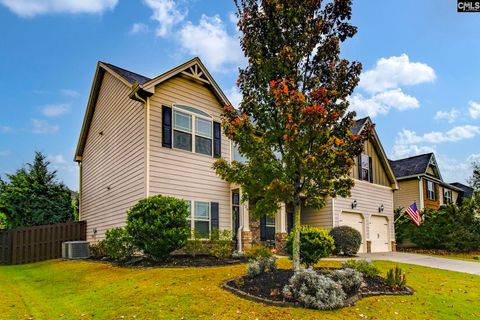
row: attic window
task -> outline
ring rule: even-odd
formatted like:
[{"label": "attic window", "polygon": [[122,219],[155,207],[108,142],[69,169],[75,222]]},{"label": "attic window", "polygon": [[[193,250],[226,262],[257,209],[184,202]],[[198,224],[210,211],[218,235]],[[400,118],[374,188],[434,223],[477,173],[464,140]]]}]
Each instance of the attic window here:
[{"label": "attic window", "polygon": [[370,174],[371,176],[370,167],[370,159],[368,155],[362,154],[361,157],[361,180],[368,181],[370,181]]},{"label": "attic window", "polygon": [[427,199],[432,200],[436,200],[435,184],[431,181],[427,181],[426,191],[427,193]]}]

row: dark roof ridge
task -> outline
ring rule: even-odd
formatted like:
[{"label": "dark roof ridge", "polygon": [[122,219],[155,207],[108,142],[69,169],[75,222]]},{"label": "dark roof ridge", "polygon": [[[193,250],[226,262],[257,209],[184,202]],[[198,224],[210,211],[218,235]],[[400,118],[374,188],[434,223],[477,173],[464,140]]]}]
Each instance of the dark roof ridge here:
[{"label": "dark roof ridge", "polygon": [[101,63],[113,69],[113,70],[132,84],[136,82],[139,82],[139,84],[142,84],[147,82],[151,80],[151,78],[147,77],[136,72],[131,71],[127,69],[117,66],[107,62],[99,61]]}]

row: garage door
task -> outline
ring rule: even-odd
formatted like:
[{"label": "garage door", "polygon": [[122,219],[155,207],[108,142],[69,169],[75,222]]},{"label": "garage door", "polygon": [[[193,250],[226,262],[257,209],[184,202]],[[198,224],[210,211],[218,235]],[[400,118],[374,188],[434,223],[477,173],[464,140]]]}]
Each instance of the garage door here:
[{"label": "garage door", "polygon": [[371,252],[385,252],[390,251],[389,233],[388,218],[381,216],[371,216],[370,221],[370,228]]},{"label": "garage door", "polygon": [[362,236],[362,243],[359,249],[359,252],[365,252],[365,243],[364,224],[364,220],[362,215],[357,213],[347,213],[343,212],[340,216],[340,221],[339,221],[341,226],[349,226],[359,231]]}]

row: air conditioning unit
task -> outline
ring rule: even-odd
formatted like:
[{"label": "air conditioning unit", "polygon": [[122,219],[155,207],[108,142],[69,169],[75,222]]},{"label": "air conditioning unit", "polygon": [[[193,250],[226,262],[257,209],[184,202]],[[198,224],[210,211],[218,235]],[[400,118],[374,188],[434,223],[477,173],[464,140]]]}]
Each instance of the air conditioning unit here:
[{"label": "air conditioning unit", "polygon": [[62,257],[65,259],[85,259],[90,257],[89,248],[89,242],[87,241],[72,241],[68,242],[63,242],[62,245]]}]

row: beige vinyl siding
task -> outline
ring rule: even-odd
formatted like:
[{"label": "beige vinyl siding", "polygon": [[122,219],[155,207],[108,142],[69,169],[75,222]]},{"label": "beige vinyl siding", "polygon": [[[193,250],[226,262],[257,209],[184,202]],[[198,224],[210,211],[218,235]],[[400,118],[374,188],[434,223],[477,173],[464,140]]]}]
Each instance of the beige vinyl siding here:
[{"label": "beige vinyl siding", "polygon": [[[355,185],[351,191],[351,196],[347,198],[338,197],[334,199],[334,226],[338,226],[341,212],[361,213],[365,220],[365,230],[366,240],[370,239],[369,227],[370,223],[370,216],[374,215],[387,217],[389,224],[389,233],[390,241],[394,240],[394,229],[393,192],[391,188],[378,185],[363,181],[355,180]],[[352,203],[355,199],[357,202],[357,207],[352,210]],[[379,214],[379,208],[383,204],[385,210]]]},{"label": "beige vinyl siding", "polygon": [[436,173],[435,172],[435,171],[431,165],[429,165],[426,172],[429,174],[431,174],[433,176],[438,177]]},{"label": "beige vinyl siding", "polygon": [[419,210],[421,209],[420,196],[419,184],[419,180],[415,178],[411,180],[398,181],[399,189],[394,192],[394,208],[398,208],[400,207],[405,209],[409,206],[415,201]]},{"label": "beige vinyl siding", "polygon": [[320,209],[316,209],[305,207],[302,208],[301,217],[301,223],[303,224],[310,225],[316,227],[320,227],[324,228],[331,229],[333,225],[333,216],[332,199],[328,198],[324,207]]},{"label": "beige vinyl siding", "polygon": [[144,173],[145,168],[144,159],[144,110],[141,104],[128,98],[130,88],[106,71],[101,87],[85,146],[82,162],[81,220],[87,220],[87,240],[93,240],[93,228],[97,229],[96,239],[103,239],[106,230],[125,225],[127,210],[135,203],[144,197],[145,192],[144,185],[145,178]]},{"label": "beige vinyl siding", "polygon": [[[364,149],[363,153],[367,155],[372,158],[373,182],[375,184],[386,186],[390,186],[391,184],[386,173],[386,170],[381,161],[373,145],[369,140],[364,143]],[[352,172],[351,176],[355,179],[359,179],[358,164],[358,159],[359,158],[355,159],[355,164],[353,168],[352,167]]]},{"label": "beige vinyl siding", "polygon": [[[192,106],[211,115],[214,121],[221,122],[220,116],[222,111],[222,106],[208,87],[201,83],[182,76],[177,76],[157,86],[154,94],[150,100],[150,171],[150,195],[161,194],[173,196],[184,199],[214,202],[219,202],[219,225],[221,229],[231,229],[230,185],[215,174],[212,165],[216,159],[212,157],[181,150],[162,147],[162,105],[172,106],[174,104]],[[222,157],[230,161],[230,142],[222,133]]]}]

